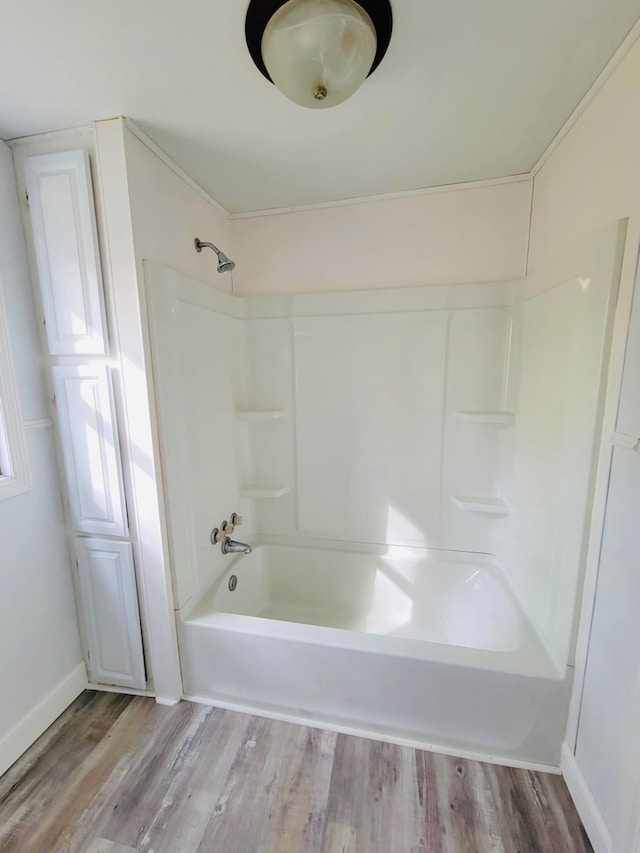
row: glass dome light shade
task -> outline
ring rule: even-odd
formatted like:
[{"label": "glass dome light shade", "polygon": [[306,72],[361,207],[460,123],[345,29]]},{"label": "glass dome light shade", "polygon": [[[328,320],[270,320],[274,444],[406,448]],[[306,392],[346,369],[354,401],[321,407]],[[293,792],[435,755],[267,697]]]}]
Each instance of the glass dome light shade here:
[{"label": "glass dome light shade", "polygon": [[341,103],[356,91],[370,72],[376,54],[377,44],[376,30],[368,14],[354,0],[288,0],[270,19],[263,34],[261,48],[264,63],[273,82],[289,99],[302,106],[313,108],[325,108]]}]

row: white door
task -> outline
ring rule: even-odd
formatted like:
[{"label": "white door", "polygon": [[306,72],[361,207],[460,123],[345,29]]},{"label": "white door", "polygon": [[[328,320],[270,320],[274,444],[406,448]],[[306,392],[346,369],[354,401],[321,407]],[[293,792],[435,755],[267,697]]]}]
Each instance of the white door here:
[{"label": "white door", "polygon": [[89,649],[88,668],[91,682],[138,688],[145,688],[146,680],[132,549],[131,543],[104,539],[86,538],[76,538],[75,546]]},{"label": "white door", "polygon": [[49,352],[54,355],[103,354],[107,352],[106,328],[100,262],[88,155],[84,149],[32,157],[25,159],[25,174]]},{"label": "white door", "polygon": [[91,534],[118,536],[127,536],[127,523],[121,461],[109,369],[104,364],[88,364],[76,366],[54,366],[52,370],[56,401],[56,406],[73,526],[76,531]]}]

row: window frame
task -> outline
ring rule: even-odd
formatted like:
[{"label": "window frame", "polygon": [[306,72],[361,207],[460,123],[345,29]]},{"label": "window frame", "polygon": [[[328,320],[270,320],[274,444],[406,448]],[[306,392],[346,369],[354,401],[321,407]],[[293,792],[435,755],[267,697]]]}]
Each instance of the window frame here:
[{"label": "window frame", "polygon": [[31,490],[31,480],[26,449],[25,436],[7,330],[6,317],[2,295],[2,282],[0,278],[0,501]]}]

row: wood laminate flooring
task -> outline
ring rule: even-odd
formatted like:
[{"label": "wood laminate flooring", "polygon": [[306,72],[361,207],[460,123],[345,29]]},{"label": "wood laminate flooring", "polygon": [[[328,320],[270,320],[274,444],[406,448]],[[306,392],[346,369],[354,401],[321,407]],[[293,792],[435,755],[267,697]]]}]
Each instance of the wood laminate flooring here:
[{"label": "wood laminate flooring", "polygon": [[446,853],[582,853],[592,851],[563,781],[559,776],[505,768],[183,702],[172,708],[158,706],[152,699],[87,691],[57,720],[28,752],[0,779],[0,850],[4,853],[134,853]]}]

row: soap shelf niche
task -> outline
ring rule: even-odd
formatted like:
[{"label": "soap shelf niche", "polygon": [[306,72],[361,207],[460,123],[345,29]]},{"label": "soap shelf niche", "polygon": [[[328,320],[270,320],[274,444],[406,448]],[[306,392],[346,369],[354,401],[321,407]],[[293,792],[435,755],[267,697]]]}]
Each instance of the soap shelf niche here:
[{"label": "soap shelf niche", "polygon": [[516,415],[512,412],[504,410],[458,410],[456,414],[462,420],[469,423],[483,424],[497,426],[510,426],[514,424]]},{"label": "soap shelf niche", "polygon": [[[252,499],[277,499],[289,493],[290,487],[286,484],[258,483],[243,484],[240,489],[240,497]],[[238,408],[235,413],[237,419],[248,424],[257,423],[264,423],[283,419],[286,415],[286,411],[282,409],[252,408]],[[254,434],[252,431],[250,441],[253,441]]]},{"label": "soap shelf niche", "polygon": [[290,489],[288,485],[265,484],[248,484],[242,486],[240,490],[240,496],[245,498],[258,499],[274,499],[282,497],[289,493]]},{"label": "soap shelf niche", "polygon": [[236,416],[239,420],[247,422],[255,422],[279,420],[285,417],[285,411],[278,409],[241,409],[236,411]]},{"label": "soap shelf niche", "polygon": [[457,507],[462,510],[499,516],[505,516],[509,514],[509,509],[506,503],[499,498],[490,496],[479,496],[455,495],[450,496],[451,502]]}]

